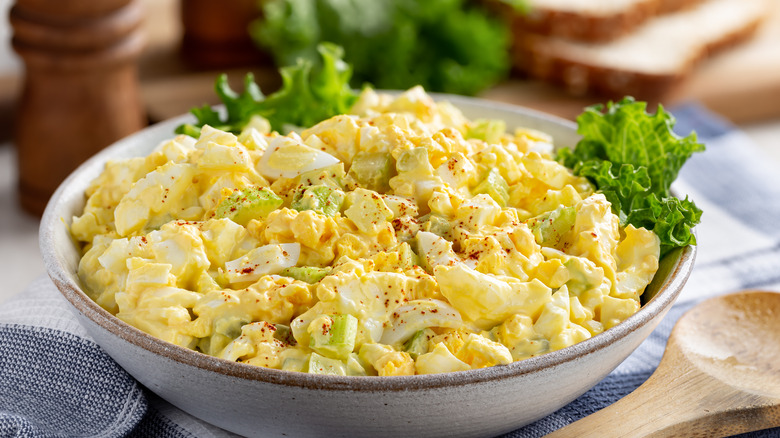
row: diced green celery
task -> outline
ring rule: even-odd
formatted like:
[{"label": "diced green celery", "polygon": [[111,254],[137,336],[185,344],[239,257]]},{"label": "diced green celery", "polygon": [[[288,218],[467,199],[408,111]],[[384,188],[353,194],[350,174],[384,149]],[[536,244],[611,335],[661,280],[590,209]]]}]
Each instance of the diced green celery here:
[{"label": "diced green celery", "polygon": [[299,177],[300,185],[304,187],[324,185],[325,186],[340,190],[344,188],[344,183],[345,173],[343,163],[340,162],[336,164],[318,169],[316,169],[302,173]]},{"label": "diced green celery", "polygon": [[571,295],[579,297],[583,293],[597,286],[602,280],[603,273],[598,270],[595,270],[592,264],[587,264],[582,257],[571,257],[564,262],[564,266],[567,270],[570,277],[566,284],[568,290]]},{"label": "diced green celery", "polygon": [[241,327],[247,323],[243,318],[232,316],[234,317],[224,317],[214,321],[213,331],[211,336],[200,340],[197,347],[203,352],[210,355],[216,355],[220,352],[232,341],[236,338],[241,335]]},{"label": "diced green celery", "polygon": [[236,190],[218,204],[215,214],[215,218],[228,218],[241,225],[246,225],[252,219],[256,218],[260,219],[265,217],[270,213],[278,208],[283,204],[283,200],[267,187],[259,187],[254,186]]},{"label": "diced green celery", "polygon": [[242,318],[233,316],[235,317],[224,317],[216,320],[214,324],[214,331],[217,333],[222,334],[228,337],[232,340],[241,335],[241,330],[243,325],[248,323]]},{"label": "diced green celery", "polygon": [[347,375],[352,376],[367,376],[368,374],[367,369],[370,369],[370,366],[364,363],[357,353],[350,353],[346,361],[346,369]]},{"label": "diced green celery", "polygon": [[490,340],[495,342],[499,342],[497,333],[499,329],[500,325],[496,325],[498,326],[494,326],[491,330],[487,331],[481,331],[480,335]]},{"label": "diced green celery", "polygon": [[400,263],[402,270],[411,269],[415,266],[420,266],[420,259],[418,255],[414,252],[409,244],[405,242],[403,242],[396,248],[400,256]]},{"label": "diced green celery", "polygon": [[389,181],[396,174],[395,161],[391,154],[382,152],[369,153],[367,152],[360,152],[354,156],[348,174],[354,178],[361,187],[381,193],[385,193],[390,190]]},{"label": "diced green celery", "polygon": [[176,134],[182,134],[187,135],[196,139],[200,137],[201,131],[201,127],[191,124],[184,124],[177,127],[175,131]]},{"label": "diced green celery", "polygon": [[281,369],[287,371],[308,372],[309,362],[310,361],[299,358],[293,357],[288,357],[283,360],[282,364]]},{"label": "diced green celery", "polygon": [[340,210],[346,197],[343,191],[324,185],[317,185],[308,187],[300,187],[296,193],[290,207],[298,211],[313,210],[330,217],[335,216]]},{"label": "diced green celery", "polygon": [[215,272],[214,276],[214,280],[221,289],[229,288],[231,282],[225,270],[220,270]]},{"label": "diced green celery", "polygon": [[210,350],[210,347],[211,337],[207,337],[203,338],[200,338],[197,342],[197,343],[194,350],[202,352],[207,355]]},{"label": "diced green celery", "polygon": [[323,268],[310,266],[306,266],[302,267],[289,267],[280,272],[280,275],[285,276],[311,284],[317,283],[330,273],[331,269],[328,267]]},{"label": "diced green celery", "polygon": [[358,324],[358,319],[349,314],[344,314],[340,315],[323,315],[324,317],[316,318],[311,322],[310,347],[316,352],[329,358],[344,359],[351,353],[355,346]]},{"label": "diced green celery", "polygon": [[418,170],[422,170],[430,166],[427,149],[423,147],[417,147],[404,151],[399,157],[396,166],[398,172],[410,172]]},{"label": "diced green celery", "polygon": [[426,328],[416,332],[415,334],[404,343],[403,351],[409,353],[412,358],[416,359],[417,356],[427,353],[429,348],[428,341],[437,334],[431,328]]},{"label": "diced green celery", "polygon": [[473,190],[474,194],[487,194],[497,202],[500,206],[505,207],[509,200],[509,187],[497,168],[492,168],[485,179]]},{"label": "diced green celery", "polygon": [[193,290],[200,293],[204,293],[214,290],[222,288],[218,283],[216,279],[207,272],[203,270],[198,277],[194,285]]},{"label": "diced green celery", "polygon": [[343,361],[322,356],[316,353],[312,353],[309,360],[308,367],[308,373],[317,374],[347,376],[347,370]]},{"label": "diced green celery", "polygon": [[540,245],[548,247],[557,247],[566,233],[570,231],[574,224],[576,217],[576,212],[573,206],[567,207],[561,206],[556,209],[528,220],[526,223],[534,235],[536,242]]},{"label": "diced green celery", "polygon": [[474,121],[474,124],[469,129],[466,135],[467,139],[473,138],[475,139],[479,139],[492,144],[499,143],[501,138],[506,131],[506,123],[502,120],[479,119]]},{"label": "diced green celery", "polygon": [[437,215],[432,214],[428,216],[427,221],[423,223],[423,230],[428,231],[446,239],[451,240],[452,228],[452,224],[444,218]]},{"label": "diced green celery", "polygon": [[282,342],[287,345],[295,345],[296,343],[293,333],[290,327],[286,325],[280,324],[274,324],[275,330],[273,334],[274,338]]}]

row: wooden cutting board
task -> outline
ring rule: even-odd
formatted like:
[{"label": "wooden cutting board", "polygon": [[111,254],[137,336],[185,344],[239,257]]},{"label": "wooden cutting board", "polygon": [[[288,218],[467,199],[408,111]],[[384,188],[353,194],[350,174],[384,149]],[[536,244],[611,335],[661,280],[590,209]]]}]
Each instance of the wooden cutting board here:
[{"label": "wooden cutting board", "polygon": [[[667,107],[683,101],[695,100],[736,123],[748,123],[780,118],[780,1],[772,0],[771,12],[753,38],[737,46],[724,50],[701,62],[694,70],[692,74],[659,101]],[[531,107],[571,119],[581,112],[583,107],[601,101],[595,97],[573,97],[557,87],[537,82],[525,81],[515,79],[503,83],[484,93],[482,97]]]}]

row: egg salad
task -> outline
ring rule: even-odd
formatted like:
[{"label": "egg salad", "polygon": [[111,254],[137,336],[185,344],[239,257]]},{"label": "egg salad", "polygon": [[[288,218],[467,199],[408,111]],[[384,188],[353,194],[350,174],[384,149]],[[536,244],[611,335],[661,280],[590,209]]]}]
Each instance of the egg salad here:
[{"label": "egg salad", "polygon": [[550,135],[526,128],[509,130],[501,120],[468,120],[448,102],[436,102],[418,86],[394,97],[366,89],[349,114],[335,116],[306,129],[282,135],[258,116],[238,135],[204,125],[198,139],[182,135],[159,144],[149,156],[110,162],[89,187],[83,215],[73,218],[70,231],[83,250],[77,273],[91,298],[120,319],[160,339],[216,357],[271,368],[320,374],[385,376],[451,372],[505,364],[558,350],[589,338],[623,321],[639,309],[641,295],[658,268],[660,243],[654,232],[621,223],[608,202],[588,181],[552,159],[553,145]]}]

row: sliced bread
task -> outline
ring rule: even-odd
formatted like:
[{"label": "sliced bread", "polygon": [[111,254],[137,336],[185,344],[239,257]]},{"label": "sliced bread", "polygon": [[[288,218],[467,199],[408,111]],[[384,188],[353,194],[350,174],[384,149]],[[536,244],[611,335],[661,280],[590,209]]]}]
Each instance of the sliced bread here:
[{"label": "sliced bread", "polygon": [[689,73],[696,63],[717,50],[743,40],[752,35],[768,11],[768,0],[709,0],[690,9],[660,16],[648,21],[633,32],[615,40],[604,43],[590,43],[540,35],[523,31],[516,31],[513,57],[517,68],[533,77],[562,84],[575,94],[594,92],[615,96],[628,95],[648,99],[658,96]]},{"label": "sliced bread", "polygon": [[534,33],[590,42],[601,42],[611,40],[629,33],[648,20],[659,14],[674,12],[695,6],[703,0],[529,0],[530,12],[525,15],[518,15],[512,26]]}]

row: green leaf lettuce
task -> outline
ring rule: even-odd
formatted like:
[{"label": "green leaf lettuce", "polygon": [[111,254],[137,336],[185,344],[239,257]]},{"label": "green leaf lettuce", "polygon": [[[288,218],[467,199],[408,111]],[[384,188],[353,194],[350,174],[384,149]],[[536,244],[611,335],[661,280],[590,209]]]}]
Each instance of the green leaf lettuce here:
[{"label": "green leaf lettuce", "polygon": [[696,243],[692,228],[700,221],[701,211],[690,199],[678,199],[671,194],[670,189],[682,166],[693,153],[703,151],[705,146],[698,142],[695,133],[682,138],[672,131],[676,119],[659,105],[657,112],[653,115],[646,113],[646,104],[627,97],[617,103],[610,102],[604,112],[601,105],[589,107],[577,118],[578,132],[583,137],[573,150],[563,149],[559,152],[558,159],[578,175],[584,176],[591,180],[612,204],[613,211],[619,216],[622,224],[628,224],[653,230],[660,238],[662,255],[674,248]]},{"label": "green leaf lettuce", "polygon": [[239,133],[254,115],[262,116],[270,122],[272,129],[283,132],[285,127],[291,125],[309,127],[334,115],[346,113],[358,98],[358,93],[350,88],[351,67],[343,61],[343,49],[327,42],[316,47],[322,60],[316,69],[310,61],[301,59],[293,66],[288,66],[280,69],[283,85],[278,91],[266,97],[254,81],[253,75],[249,72],[244,81],[244,92],[238,93],[231,89],[225,74],[220,75],[216,80],[215,91],[226,108],[224,116],[208,105],[190,110],[197,120],[195,124],[185,124],[178,127],[176,132],[198,137],[202,126],[206,124],[222,130]]},{"label": "green leaf lettuce", "polygon": [[[492,16],[484,9],[462,0],[267,0],[262,3],[263,15],[251,28],[251,33],[258,44],[271,52],[278,66],[294,64],[300,58],[316,61],[316,47],[319,42],[328,41],[344,46],[346,61],[353,65],[355,76],[353,85],[368,82],[381,89],[404,89],[421,84],[426,90],[465,94],[473,94],[494,84],[507,75],[510,67],[509,52],[510,35],[506,23]],[[503,1],[510,5],[524,5],[524,0]]]}]

